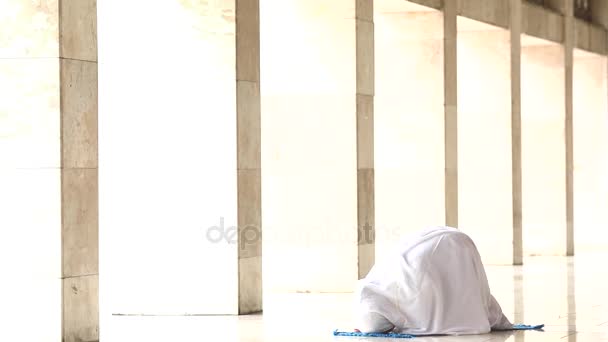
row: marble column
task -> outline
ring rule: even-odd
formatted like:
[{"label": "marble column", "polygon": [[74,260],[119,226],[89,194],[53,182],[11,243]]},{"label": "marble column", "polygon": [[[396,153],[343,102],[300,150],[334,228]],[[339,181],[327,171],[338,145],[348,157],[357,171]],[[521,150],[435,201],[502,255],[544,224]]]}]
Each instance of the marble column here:
[{"label": "marble column", "polygon": [[444,19],[443,23],[444,53],[444,132],[445,176],[445,221],[448,226],[458,227],[458,94],[457,33],[457,1],[444,1],[443,13]]},{"label": "marble column", "polygon": [[521,265],[523,261],[522,213],[522,157],[521,100],[522,93],[521,48],[522,10],[522,0],[511,0],[510,3],[509,19],[510,23],[510,46],[511,50],[510,57],[511,66],[510,70],[511,74],[511,154],[512,180],[512,209],[513,213],[512,217],[513,223],[512,240],[513,245],[512,262],[515,265]]},{"label": "marble column", "polygon": [[110,275],[103,287],[108,294],[102,311],[107,313],[188,315],[193,314],[245,314],[262,310],[262,281],[259,38],[259,6],[256,0],[240,0],[205,2],[186,0],[151,2],[138,0],[125,2],[99,2],[99,20],[100,86],[100,162],[103,166],[99,177],[103,188],[100,199],[103,260]]},{"label": "marble column", "polygon": [[511,33],[507,30],[458,16],[458,166],[459,228],[468,233],[476,243],[485,263],[512,264],[514,260],[513,231],[513,204],[512,127],[511,68],[510,47]]},{"label": "marble column", "polygon": [[441,11],[403,1],[380,0],[375,2],[376,52],[375,140],[376,166],[376,216],[378,257],[392,249],[403,236],[428,226],[445,224],[445,158],[444,151],[448,146],[444,142],[445,127],[444,84],[444,34],[443,15]]},{"label": "marble column", "polygon": [[264,193],[263,197],[265,236],[265,289],[272,291],[351,291],[357,278],[366,274],[374,259],[374,96],[373,8],[371,0],[261,0],[262,137],[262,156]]},{"label": "marble column", "polygon": [[262,239],[261,184],[261,116],[260,93],[260,47],[259,0],[234,0],[235,14],[234,28],[235,32],[236,75],[237,159],[237,190],[238,264],[238,314],[247,314],[262,311]]},{"label": "marble column", "polygon": [[62,0],[59,4],[60,23],[59,30],[60,54],[61,138],[62,173],[61,177],[62,223],[63,341],[91,341],[99,339],[99,266],[98,211],[98,82],[97,47],[97,9],[95,0]]},{"label": "marble column", "polygon": [[359,0],[355,2],[356,25],[356,83],[357,145],[357,195],[358,255],[358,279],[365,277],[375,262],[375,204],[374,149],[374,113],[375,73],[374,24],[374,0]]},{"label": "marble column", "polygon": [[522,140],[523,217],[524,255],[566,255],[567,246],[566,201],[567,196],[565,187],[566,179],[565,141],[564,137],[565,123],[564,74],[564,49],[562,45],[524,35],[522,43],[521,63],[522,77],[522,128],[521,132]]},{"label": "marble column", "polygon": [[[99,275],[98,260],[97,103],[97,55],[96,0],[51,0],[42,2],[4,1],[0,6],[0,21],[0,90],[4,97],[0,104],[0,189],[0,204],[5,211],[0,216],[0,226],[8,228],[11,234],[2,239],[1,253],[2,268],[17,280],[14,286],[4,284],[0,286],[3,305],[0,317],[13,322],[0,332],[0,339],[10,340],[11,335],[23,336],[25,330],[31,340],[95,341],[99,338],[98,282]],[[26,320],[14,320],[14,317],[30,317]]]},{"label": "marble column", "polygon": [[575,28],[574,9],[574,0],[563,0],[564,30],[564,63],[565,73],[564,77],[565,101],[565,164],[566,220],[566,252],[568,256],[573,256],[575,251],[574,234],[574,187],[573,182],[574,178],[573,173],[574,166],[573,147],[573,57]]}]

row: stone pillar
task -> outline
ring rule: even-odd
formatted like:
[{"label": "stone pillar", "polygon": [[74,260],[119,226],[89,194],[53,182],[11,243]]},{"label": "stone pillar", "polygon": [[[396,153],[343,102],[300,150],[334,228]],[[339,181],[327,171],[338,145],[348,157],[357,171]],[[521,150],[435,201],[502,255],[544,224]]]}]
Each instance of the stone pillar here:
[{"label": "stone pillar", "polygon": [[358,233],[358,279],[365,277],[373,265],[375,258],[375,193],[374,170],[374,42],[374,17],[373,0],[358,0],[355,5],[356,21],[356,79],[357,85],[356,89],[357,141],[357,211]]},{"label": "stone pillar", "polygon": [[366,274],[374,259],[374,108],[374,43],[373,8],[371,0],[263,0],[261,4],[262,78],[262,156],[264,193],[263,198],[265,235],[265,289],[272,291],[352,291],[356,279]]},{"label": "stone pillar", "polygon": [[[0,179],[0,204],[4,210],[0,218],[0,225],[11,232],[0,244],[2,268],[17,280],[18,287],[3,284],[0,288],[2,307],[0,316],[15,323],[9,325],[0,334],[0,338],[23,335],[26,330],[32,340],[94,341],[99,339],[98,281],[99,275],[98,260],[97,103],[97,53],[96,0],[75,0],[28,2],[10,0],[2,2],[0,13],[9,14],[0,17],[0,90],[4,97],[0,104]],[[31,317],[26,320],[15,320],[14,317]]]},{"label": "stone pillar", "polygon": [[101,163],[100,183],[104,185],[100,198],[103,245],[108,252],[102,255],[111,277],[104,287],[112,296],[104,304],[110,313],[187,315],[192,314],[245,314],[262,310],[261,175],[260,144],[259,28],[258,0],[244,0],[204,2],[186,0],[151,2],[134,0],[127,2],[100,2],[99,14],[100,77],[100,137]]},{"label": "stone pillar", "polygon": [[564,62],[565,74],[564,78],[565,94],[565,165],[566,221],[566,252],[568,256],[573,256],[575,247],[574,240],[574,195],[573,174],[574,170],[573,155],[573,61],[574,39],[575,22],[574,15],[574,0],[564,0]]},{"label": "stone pillar", "polygon": [[61,177],[62,225],[63,341],[93,341],[99,339],[99,261],[98,216],[98,140],[97,123],[98,119],[97,12],[96,0],[61,0],[59,4],[60,23],[59,30],[60,53],[61,139],[62,173]]},{"label": "stone pillar", "polygon": [[523,262],[522,214],[522,147],[521,124],[521,35],[522,13],[522,0],[510,0],[510,43],[511,52],[510,56],[511,68],[511,154],[512,180],[512,186],[513,234],[512,232],[513,250],[512,263],[520,266]]},{"label": "stone pillar", "polygon": [[377,247],[379,251],[390,251],[403,236],[428,226],[445,224],[444,149],[444,111],[443,94],[444,90],[443,53],[443,14],[438,10],[402,1],[375,1],[376,53],[375,139],[376,189],[376,204]]},{"label": "stone pillar", "polygon": [[238,267],[238,314],[247,314],[262,311],[262,238],[261,185],[261,120],[260,75],[260,45],[259,0],[233,0],[236,14],[236,20],[234,24],[236,52],[236,81],[237,177]]},{"label": "stone pillar", "polygon": [[458,110],[458,81],[457,46],[457,1],[444,1],[443,15],[444,35],[444,126],[445,160],[445,221],[448,226],[458,227]]}]

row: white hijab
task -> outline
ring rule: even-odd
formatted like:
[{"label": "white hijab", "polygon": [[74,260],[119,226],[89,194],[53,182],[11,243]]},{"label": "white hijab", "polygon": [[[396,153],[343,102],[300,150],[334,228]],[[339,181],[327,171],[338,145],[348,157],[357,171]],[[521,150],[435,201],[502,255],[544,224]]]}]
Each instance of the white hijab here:
[{"label": "white hijab", "polygon": [[359,329],[365,332],[385,332],[389,330],[396,332],[418,335],[441,334],[480,334],[495,330],[511,329],[512,325],[502,312],[501,308],[490,292],[485,272],[478,252],[472,240],[462,232],[452,227],[432,227],[410,236],[400,242],[396,253],[377,263],[365,278],[359,281],[356,300]]}]

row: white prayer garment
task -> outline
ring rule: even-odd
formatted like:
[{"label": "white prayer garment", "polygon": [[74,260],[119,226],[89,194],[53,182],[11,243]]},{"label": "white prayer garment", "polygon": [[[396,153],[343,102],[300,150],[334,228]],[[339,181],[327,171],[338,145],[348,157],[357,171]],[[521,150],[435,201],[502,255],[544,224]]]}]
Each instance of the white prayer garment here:
[{"label": "white prayer garment", "polygon": [[399,243],[398,249],[384,260],[377,262],[365,278],[359,281],[356,296],[356,304],[358,327],[362,332],[394,332],[418,335],[445,334],[453,335],[486,333],[492,330],[512,329],[512,325],[502,312],[501,308],[491,293],[479,253],[470,237],[455,228],[447,227],[432,227],[407,237]]}]

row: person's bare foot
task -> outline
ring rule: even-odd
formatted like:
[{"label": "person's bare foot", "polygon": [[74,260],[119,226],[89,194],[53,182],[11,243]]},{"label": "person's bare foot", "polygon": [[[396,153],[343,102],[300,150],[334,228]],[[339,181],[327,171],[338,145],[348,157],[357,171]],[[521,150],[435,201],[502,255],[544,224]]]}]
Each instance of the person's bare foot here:
[{"label": "person's bare foot", "polygon": [[362,332],[360,330],[355,328],[354,331],[358,333]]}]

